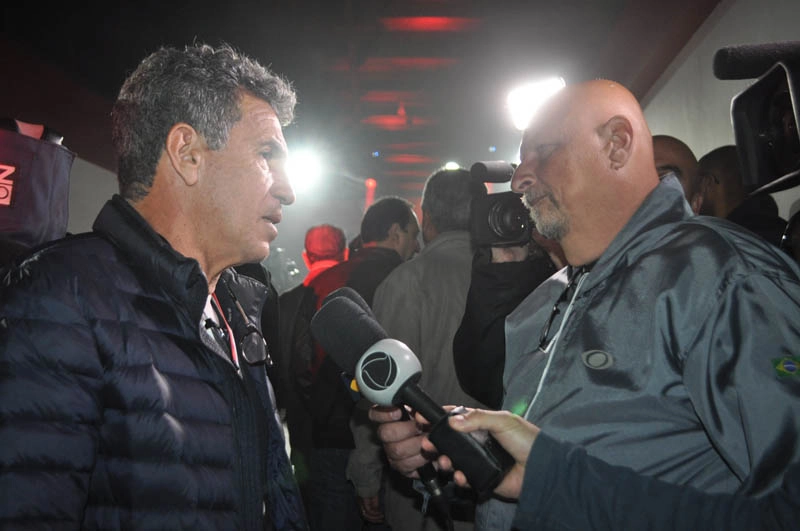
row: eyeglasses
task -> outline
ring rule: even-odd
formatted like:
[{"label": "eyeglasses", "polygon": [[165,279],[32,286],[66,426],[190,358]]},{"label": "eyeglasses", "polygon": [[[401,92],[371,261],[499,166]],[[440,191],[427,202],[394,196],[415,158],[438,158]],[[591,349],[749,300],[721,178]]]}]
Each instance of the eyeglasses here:
[{"label": "eyeglasses", "polygon": [[544,350],[548,342],[548,337],[553,323],[556,317],[560,312],[560,305],[567,301],[571,291],[577,281],[588,269],[582,266],[573,271],[563,291],[554,304],[553,308],[540,336],[539,347],[540,350]]},{"label": "eyeglasses", "polygon": [[226,288],[233,301],[235,306],[246,324],[246,331],[239,344],[239,349],[246,362],[251,365],[266,363],[267,367],[272,367],[274,364],[270,356],[266,342],[262,334],[259,330],[251,321],[247,315],[230,287],[226,284]]}]

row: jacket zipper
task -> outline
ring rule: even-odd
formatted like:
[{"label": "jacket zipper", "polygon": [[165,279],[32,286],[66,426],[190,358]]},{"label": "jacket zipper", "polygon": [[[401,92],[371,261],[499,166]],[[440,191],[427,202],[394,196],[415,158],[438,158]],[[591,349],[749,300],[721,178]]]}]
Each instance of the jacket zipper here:
[{"label": "jacket zipper", "polygon": [[575,291],[568,305],[563,318],[555,335],[546,346],[544,350],[548,355],[546,364],[537,386],[536,391],[527,408],[523,417],[527,419],[542,389],[552,361],[557,344],[563,329],[573,310],[574,302],[578,295],[582,285],[589,273],[585,270],[579,273],[581,275],[576,284]]}]

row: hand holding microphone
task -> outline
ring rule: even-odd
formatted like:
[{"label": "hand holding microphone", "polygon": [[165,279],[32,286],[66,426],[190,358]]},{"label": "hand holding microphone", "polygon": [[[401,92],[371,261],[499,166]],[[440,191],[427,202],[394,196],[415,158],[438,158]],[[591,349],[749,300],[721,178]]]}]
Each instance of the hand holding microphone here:
[{"label": "hand holding microphone", "polygon": [[346,296],[330,296],[311,321],[312,334],[338,365],[345,371],[355,376],[361,393],[365,398],[379,405],[408,405],[420,413],[432,426],[429,437],[438,450],[447,455],[457,468],[463,472],[479,498],[488,497],[499,483],[514,461],[490,436],[482,443],[469,435],[453,430],[447,422],[448,413],[430,398],[417,384],[421,375],[421,366],[418,359],[403,343],[389,338],[365,306],[358,303],[359,296],[351,290]]},{"label": "hand holding microphone", "polygon": [[[505,475],[495,489],[495,493],[510,499],[517,499],[520,494],[526,466],[532,447],[540,431],[538,427],[519,416],[507,411],[491,411],[462,408],[451,409],[448,419],[450,426],[458,432],[471,433],[479,433],[482,438],[489,434],[513,457],[515,464]],[[446,454],[438,458],[439,466],[447,471],[453,469],[455,482],[461,486],[468,486],[468,478],[462,473]],[[432,452],[437,450],[430,441],[423,440],[422,446],[425,451]]]},{"label": "hand holding microphone", "polygon": [[[323,306],[332,299],[339,298],[346,298],[356,306],[348,311],[356,312],[361,319],[361,332],[365,335],[347,338],[347,349],[342,352],[338,350],[332,357],[340,364],[340,368],[347,368],[347,372],[352,376],[351,364],[364,345],[368,345],[376,340],[386,339],[386,334],[377,323],[374,315],[368,305],[358,293],[347,287],[333,291],[323,302]],[[447,529],[452,529],[452,523],[449,513],[448,502],[440,485],[438,475],[432,463],[426,459],[414,466],[414,470],[427,491],[431,504],[442,518]],[[330,347],[339,349],[345,346],[339,341],[330,344],[331,338],[320,342],[324,348]],[[395,409],[399,416],[398,420],[410,420],[404,408]],[[412,439],[416,434],[416,425],[410,422],[402,424],[406,427],[413,426]],[[421,448],[421,442],[416,442],[416,448]],[[417,359],[416,371],[419,372],[419,363]],[[323,334],[327,338],[335,337]],[[344,316],[350,315],[345,312]]]}]

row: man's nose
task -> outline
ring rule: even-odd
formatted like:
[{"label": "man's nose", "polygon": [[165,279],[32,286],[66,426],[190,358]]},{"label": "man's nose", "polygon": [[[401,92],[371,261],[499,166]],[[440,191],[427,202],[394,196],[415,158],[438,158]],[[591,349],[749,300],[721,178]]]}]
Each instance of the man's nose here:
[{"label": "man's nose", "polygon": [[524,193],[533,184],[534,178],[533,173],[526,164],[522,163],[515,169],[511,182],[511,189],[518,193]]},{"label": "man's nose", "polygon": [[273,196],[279,200],[282,205],[289,205],[295,202],[296,197],[287,172],[284,165],[280,164],[273,168],[272,171],[274,180],[271,192]]}]

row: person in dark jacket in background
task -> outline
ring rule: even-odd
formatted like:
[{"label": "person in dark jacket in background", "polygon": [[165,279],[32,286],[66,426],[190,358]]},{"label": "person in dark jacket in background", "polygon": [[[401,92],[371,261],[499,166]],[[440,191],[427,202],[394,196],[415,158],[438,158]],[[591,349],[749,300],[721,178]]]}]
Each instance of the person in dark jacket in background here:
[{"label": "person in dark jacket in background", "polygon": [[762,237],[778,247],[787,224],[786,220],[780,217],[778,206],[774,198],[768,194],[749,195],[744,183],[736,145],[726,145],[714,149],[702,156],[699,162],[699,174],[704,183],[704,199],[702,203],[701,214],[723,218],[742,226]]},{"label": "person in dark jacket in background", "polygon": [[688,203],[695,214],[699,213],[704,197],[703,182],[698,173],[698,162],[695,155],[686,143],[675,137],[667,135],[654,135],[652,139],[654,160],[657,172],[661,180],[671,173],[677,178],[681,185]]},{"label": "person in dark jacket in background", "polygon": [[281,128],[292,121],[296,95],[288,82],[226,44],[216,48],[198,43],[183,49],[161,48],[144,59],[124,83],[112,111],[112,138],[118,157],[119,191],[102,208],[90,233],[67,237],[40,249],[4,274],[0,309],[0,527],[82,529],[156,529],[307,530],[304,513],[285,450],[283,434],[275,419],[265,362],[268,353],[259,327],[266,289],[262,283],[237,273],[232,266],[259,262],[267,256],[285,205],[295,200],[284,169],[287,149]]},{"label": "person in dark jacket in background", "polygon": [[504,319],[536,287],[567,263],[558,243],[544,238],[533,228],[531,242],[522,246],[501,246],[483,247],[476,249],[472,264],[470,285],[464,312],[461,322],[453,340],[453,354],[455,371],[461,386],[469,395],[494,409],[500,408],[503,397],[503,375],[505,359]]}]

